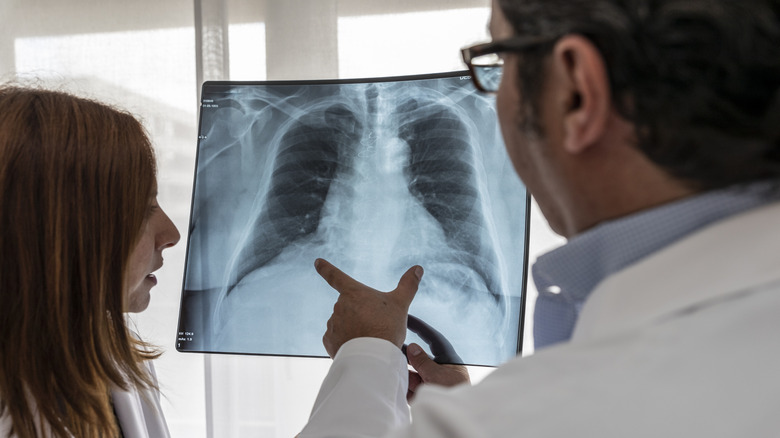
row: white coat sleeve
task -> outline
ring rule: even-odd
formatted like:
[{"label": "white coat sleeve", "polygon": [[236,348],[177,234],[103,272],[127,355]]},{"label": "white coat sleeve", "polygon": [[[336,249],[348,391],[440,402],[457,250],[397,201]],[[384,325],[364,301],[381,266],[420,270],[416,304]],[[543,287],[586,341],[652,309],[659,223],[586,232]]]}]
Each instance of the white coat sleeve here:
[{"label": "white coat sleeve", "polygon": [[408,369],[405,357],[397,347],[388,341],[374,338],[359,338],[348,341],[338,351],[317,397],[308,423],[300,434],[299,438],[330,437],[380,437],[392,430],[409,424],[410,416],[406,398],[408,386]]}]

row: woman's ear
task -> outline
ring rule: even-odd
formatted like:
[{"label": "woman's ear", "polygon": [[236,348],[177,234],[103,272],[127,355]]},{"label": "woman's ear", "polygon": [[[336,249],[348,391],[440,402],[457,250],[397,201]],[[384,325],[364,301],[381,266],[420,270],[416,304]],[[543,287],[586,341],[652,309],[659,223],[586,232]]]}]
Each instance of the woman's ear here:
[{"label": "woman's ear", "polygon": [[611,94],[605,64],[600,52],[591,41],[581,35],[568,35],[560,39],[555,45],[552,55],[552,64],[560,81],[562,97],[559,101],[563,106],[562,111],[564,134],[563,148],[570,153],[579,154],[598,142],[604,134],[611,110]]}]

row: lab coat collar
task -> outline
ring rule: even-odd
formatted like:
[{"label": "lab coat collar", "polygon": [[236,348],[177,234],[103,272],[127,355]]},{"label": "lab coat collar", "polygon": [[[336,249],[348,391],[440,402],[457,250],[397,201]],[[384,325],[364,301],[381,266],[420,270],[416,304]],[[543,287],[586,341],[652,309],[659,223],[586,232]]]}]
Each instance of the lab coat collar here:
[{"label": "lab coat collar", "polygon": [[675,243],[607,278],[599,284],[584,305],[574,330],[571,342],[581,342],[637,328],[687,310],[776,281],[780,281],[780,203],[773,203],[713,224]]},{"label": "lab coat collar", "polygon": [[[158,390],[154,387],[150,388],[138,388],[132,387],[126,391],[119,388],[113,388],[111,392],[112,403],[124,438],[170,438],[169,433],[160,402]],[[157,377],[152,361],[145,361],[144,364],[154,384],[157,385]]]}]

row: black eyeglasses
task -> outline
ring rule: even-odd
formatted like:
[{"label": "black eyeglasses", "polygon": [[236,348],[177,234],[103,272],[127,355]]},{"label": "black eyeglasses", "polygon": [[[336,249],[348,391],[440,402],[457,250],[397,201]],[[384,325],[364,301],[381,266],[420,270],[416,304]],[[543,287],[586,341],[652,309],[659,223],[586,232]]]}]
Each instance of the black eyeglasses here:
[{"label": "black eyeglasses", "polygon": [[480,44],[461,49],[462,57],[470,72],[475,86],[481,92],[494,93],[498,90],[503,71],[503,59],[499,56],[500,52],[521,51],[536,47],[554,41],[548,37],[526,37],[516,36],[503,40]]}]

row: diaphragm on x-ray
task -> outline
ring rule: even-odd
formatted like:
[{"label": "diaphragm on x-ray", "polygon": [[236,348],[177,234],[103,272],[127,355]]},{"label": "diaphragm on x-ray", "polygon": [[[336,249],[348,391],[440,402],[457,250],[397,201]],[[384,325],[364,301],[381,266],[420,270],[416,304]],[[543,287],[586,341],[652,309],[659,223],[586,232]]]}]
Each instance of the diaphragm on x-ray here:
[{"label": "diaphragm on x-ray", "polygon": [[496,365],[516,355],[521,347],[527,249],[528,194],[512,168],[499,133],[493,98],[476,92],[466,71],[436,75],[360,80],[289,82],[208,82],[203,84],[196,170],[177,343],[178,351],[298,356],[327,356],[321,340],[338,294],[315,272],[313,261],[322,256],[357,280],[383,292],[393,290],[403,272],[417,263],[426,271],[411,307],[407,342],[418,342],[440,361],[479,365]]}]

